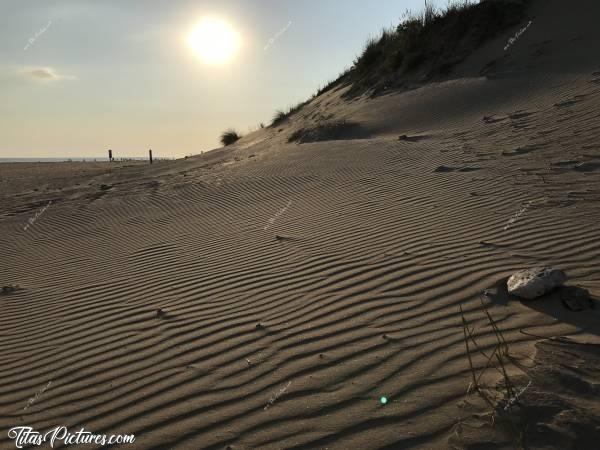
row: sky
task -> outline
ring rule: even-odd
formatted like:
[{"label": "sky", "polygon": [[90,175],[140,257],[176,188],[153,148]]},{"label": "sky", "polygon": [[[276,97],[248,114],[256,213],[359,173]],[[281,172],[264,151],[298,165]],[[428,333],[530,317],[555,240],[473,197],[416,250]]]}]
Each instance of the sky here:
[{"label": "sky", "polygon": [[[109,147],[116,156],[145,156],[151,147],[155,156],[180,157],[219,147],[218,139],[221,132],[232,126],[244,135],[262,122],[269,123],[275,111],[304,100],[351,64],[369,36],[377,35],[382,28],[398,24],[406,10],[420,11],[424,0],[195,0],[0,0],[0,158],[105,156]],[[237,49],[226,62],[218,64],[207,63],[187,44],[190,33],[206,17],[216,18],[233,30],[238,42]],[[203,45],[214,46],[221,36],[206,39]],[[439,0],[436,5],[445,6],[447,0]]]}]

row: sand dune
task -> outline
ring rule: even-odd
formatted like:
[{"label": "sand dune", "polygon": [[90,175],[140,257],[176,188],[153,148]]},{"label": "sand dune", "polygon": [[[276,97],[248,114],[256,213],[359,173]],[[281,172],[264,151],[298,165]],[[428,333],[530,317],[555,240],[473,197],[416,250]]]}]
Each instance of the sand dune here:
[{"label": "sand dune", "polygon": [[[20,284],[21,290],[0,296],[0,429],[27,425],[41,430],[60,425],[108,434],[136,434],[135,445],[122,448],[398,449],[405,448],[517,448],[512,433],[490,425],[463,403],[477,404],[477,395],[465,395],[472,376],[466,359],[460,304],[484,351],[494,350],[496,339],[480,308],[482,293],[517,362],[531,364],[539,337],[570,336],[572,341],[598,343],[598,310],[575,312],[565,310],[557,296],[529,303],[508,297],[501,282],[517,269],[546,264],[563,268],[573,284],[587,288],[596,299],[600,296],[600,169],[599,136],[600,75],[592,57],[599,48],[597,28],[577,26],[591,2],[576,15],[573,7],[561,28],[554,23],[559,2],[553,0],[546,9],[534,3],[532,26],[485,78],[472,73],[499,53],[515,29],[488,44],[456,69],[460,77],[407,91],[345,102],[340,89],[316,98],[284,125],[255,132],[230,148],[179,161],[108,169],[108,162],[75,178],[55,172],[60,165],[1,165],[0,282]],[[324,139],[300,144],[286,142],[298,130],[317,126],[325,113],[359,124],[369,135],[360,139]],[[554,429],[566,448],[590,448],[585,438],[599,423],[598,403],[569,397],[590,421],[575,438]],[[533,379],[528,394],[534,408],[555,384],[542,385],[515,365],[510,370],[519,387]],[[597,395],[598,365],[590,364],[589,395]],[[476,427],[456,438],[457,422],[477,420]],[[529,55],[541,45],[546,50],[541,70]],[[1,448],[14,448],[5,431],[0,436]],[[530,448],[553,444],[524,437]],[[26,231],[26,221],[52,202]],[[563,49],[590,45],[581,55]],[[45,179],[59,184],[32,191]],[[489,385],[493,387],[500,377],[490,372]],[[561,61],[573,70],[553,70]]]}]

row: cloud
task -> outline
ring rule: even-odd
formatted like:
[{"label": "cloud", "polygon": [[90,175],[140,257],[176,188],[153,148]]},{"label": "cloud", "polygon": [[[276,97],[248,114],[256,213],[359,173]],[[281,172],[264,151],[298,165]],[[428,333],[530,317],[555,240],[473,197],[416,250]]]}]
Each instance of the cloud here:
[{"label": "cloud", "polygon": [[77,78],[73,76],[69,75],[62,74],[58,72],[54,69],[49,67],[27,67],[19,71],[20,75],[30,80],[44,82],[50,82],[66,80],[76,80]]},{"label": "cloud", "polygon": [[42,79],[55,79],[56,75],[50,70],[46,69],[35,69],[25,73],[30,76],[30,77]]}]

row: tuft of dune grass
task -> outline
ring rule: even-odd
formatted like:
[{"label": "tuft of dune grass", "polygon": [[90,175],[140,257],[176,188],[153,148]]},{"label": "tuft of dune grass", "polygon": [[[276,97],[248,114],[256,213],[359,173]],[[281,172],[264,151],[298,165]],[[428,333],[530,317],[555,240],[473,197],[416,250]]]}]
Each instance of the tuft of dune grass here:
[{"label": "tuft of dune grass", "polygon": [[308,103],[308,101],[304,101],[297,104],[286,109],[288,110],[277,110],[275,113],[270,126],[272,127],[280,124],[289,119],[289,117],[300,110],[304,105]]},{"label": "tuft of dune grass", "polygon": [[221,134],[220,139],[220,141],[224,147],[232,144],[238,141],[241,137],[236,131],[232,129],[228,129]]}]

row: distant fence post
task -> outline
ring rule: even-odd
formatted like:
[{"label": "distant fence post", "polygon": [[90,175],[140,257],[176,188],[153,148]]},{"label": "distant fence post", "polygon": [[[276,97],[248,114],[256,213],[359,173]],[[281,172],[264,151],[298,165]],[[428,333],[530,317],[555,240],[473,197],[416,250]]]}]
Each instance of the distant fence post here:
[{"label": "distant fence post", "polygon": [[149,153],[149,161],[151,165],[153,162],[152,151],[150,148]]},{"label": "distant fence post", "polygon": [[112,150],[109,149],[108,151],[109,157],[109,162],[112,162],[113,161]]}]

